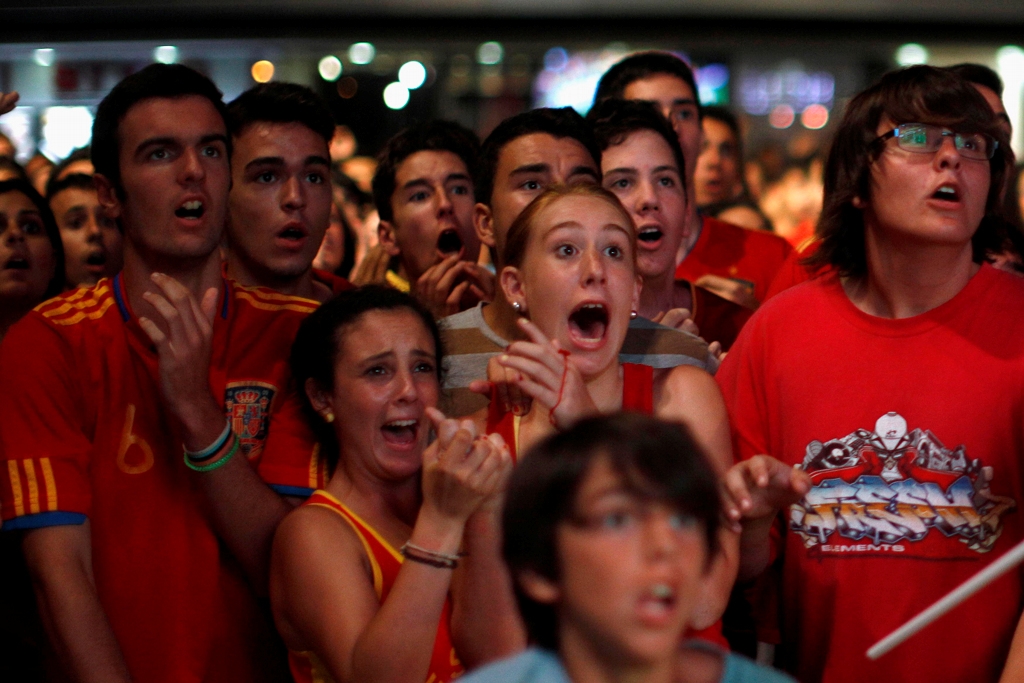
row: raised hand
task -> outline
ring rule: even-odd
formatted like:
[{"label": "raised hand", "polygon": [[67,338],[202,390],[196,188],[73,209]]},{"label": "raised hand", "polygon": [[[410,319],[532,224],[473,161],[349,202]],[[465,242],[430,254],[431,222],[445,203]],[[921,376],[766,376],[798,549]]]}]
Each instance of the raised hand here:
[{"label": "raised hand", "polygon": [[811,480],[808,474],[802,470],[789,466],[768,455],[759,455],[733,465],[726,474],[723,481],[723,504],[727,517],[735,524],[746,521],[769,523],[780,510],[800,500],[811,489]]},{"label": "raised hand", "polygon": [[12,91],[7,93],[0,92],[0,116],[13,110],[20,96],[18,92]]},{"label": "raised hand", "polygon": [[580,419],[599,412],[587,388],[581,373],[567,351],[562,350],[556,340],[549,340],[534,323],[522,317],[518,323],[531,341],[514,341],[498,359],[500,365],[518,372],[521,376],[514,383],[548,410],[552,424],[558,429],[564,429]]},{"label": "raised hand", "polygon": [[700,336],[699,329],[692,318],[692,314],[687,308],[675,308],[660,313],[652,319],[653,322],[698,336]]},{"label": "raised hand", "polygon": [[[214,401],[209,386],[209,371],[214,320],[218,291],[215,287],[206,291],[201,302],[197,302],[188,289],[172,277],[158,272],[150,276],[161,292],[146,292],[142,296],[161,316],[166,332],[151,319],[144,317],[139,318],[140,325],[155,345],[158,353],[161,388],[165,404],[174,415],[187,427],[202,419],[204,410],[208,414],[209,404]],[[201,448],[207,444],[186,444],[187,447]]]},{"label": "raised hand", "polygon": [[495,286],[495,277],[489,270],[472,262],[460,260],[460,252],[448,256],[436,263],[425,271],[414,284],[414,294],[433,314],[437,319],[457,313],[481,301],[493,301]]},{"label": "raised hand", "polygon": [[489,359],[487,367],[487,380],[475,380],[470,382],[469,387],[471,391],[491,397],[493,388],[493,400],[497,400],[505,413],[511,412],[515,415],[524,415],[528,413],[532,405],[532,397],[524,392],[517,383],[523,378],[519,372],[505,367],[499,362],[499,356],[494,356]]},{"label": "raised hand", "polygon": [[448,420],[441,412],[433,408],[426,408],[426,414],[433,424],[438,439],[424,451],[422,483],[423,495],[422,509],[455,523],[461,525],[484,504],[500,497],[512,467],[511,453],[499,434],[479,435],[472,420]]}]

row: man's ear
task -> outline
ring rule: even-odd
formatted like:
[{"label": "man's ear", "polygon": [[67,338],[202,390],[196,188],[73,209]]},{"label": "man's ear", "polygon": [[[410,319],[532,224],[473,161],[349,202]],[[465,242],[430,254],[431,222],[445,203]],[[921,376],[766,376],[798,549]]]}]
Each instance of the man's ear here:
[{"label": "man's ear", "polygon": [[533,600],[539,603],[551,605],[557,602],[560,598],[560,589],[555,582],[534,572],[535,571],[526,570],[521,572],[517,575],[516,579],[522,591]]},{"label": "man's ear", "polygon": [[387,254],[392,257],[399,256],[401,252],[399,245],[397,243],[394,225],[389,221],[380,220],[378,227],[378,236],[379,242]]},{"label": "man's ear", "polygon": [[515,309],[520,313],[525,314],[528,309],[526,292],[521,271],[517,268],[513,266],[505,266],[499,275],[500,285],[509,304],[519,303],[519,308]]},{"label": "man's ear", "polygon": [[115,219],[122,217],[122,205],[116,189],[111,181],[105,175],[96,172],[93,176],[94,184],[96,188],[98,197],[98,201],[108,218]]},{"label": "man's ear", "polygon": [[479,202],[474,205],[474,212],[473,216],[474,228],[481,243],[492,249],[496,249],[496,242],[493,230],[493,218],[489,206]]},{"label": "man's ear", "polygon": [[307,378],[304,384],[304,390],[312,406],[316,412],[322,416],[328,413],[333,413],[334,408],[333,403],[333,397],[323,390],[313,378]]}]

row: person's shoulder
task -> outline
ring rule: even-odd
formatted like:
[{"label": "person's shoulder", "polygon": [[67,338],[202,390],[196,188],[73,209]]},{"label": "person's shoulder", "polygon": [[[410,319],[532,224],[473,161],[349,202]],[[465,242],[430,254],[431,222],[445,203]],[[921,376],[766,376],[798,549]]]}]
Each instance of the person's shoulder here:
[{"label": "person's shoulder", "polygon": [[651,366],[655,368],[668,368],[680,365],[695,365],[705,369],[708,359],[707,343],[699,337],[688,332],[665,326],[642,317],[638,317],[630,321],[620,355],[620,361]]},{"label": "person's shoulder", "polygon": [[441,318],[438,323],[441,330],[458,329],[479,328],[483,321],[481,309],[481,303],[458,313]]},{"label": "person's shoulder", "polygon": [[284,294],[268,288],[244,286],[230,280],[231,295],[239,312],[244,315],[252,315],[263,317],[275,314],[297,314],[304,317],[318,308],[321,303],[311,299]]},{"label": "person's shoulder", "polygon": [[324,285],[330,289],[333,295],[355,288],[355,285],[345,278],[325,270],[313,268],[312,272],[314,280]]},{"label": "person's shoulder", "polygon": [[537,648],[531,648],[515,656],[487,665],[460,678],[461,683],[569,683],[569,680],[556,654]]},{"label": "person's shoulder", "polygon": [[105,278],[90,287],[83,287],[63,293],[36,306],[30,315],[47,323],[59,327],[68,327],[83,324],[94,323],[109,315],[117,315],[119,311],[112,281]]},{"label": "person's shoulder", "polygon": [[770,667],[759,664],[745,657],[732,653],[727,653],[724,658],[724,666],[720,683],[796,683],[795,679],[780,671]]}]

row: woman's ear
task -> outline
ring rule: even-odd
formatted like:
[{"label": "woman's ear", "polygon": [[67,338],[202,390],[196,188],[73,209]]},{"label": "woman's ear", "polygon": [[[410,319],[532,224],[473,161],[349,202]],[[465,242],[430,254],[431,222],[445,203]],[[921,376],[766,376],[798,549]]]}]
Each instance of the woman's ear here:
[{"label": "woman's ear", "polygon": [[525,570],[517,575],[516,579],[520,587],[525,594],[538,603],[547,604],[555,604],[560,598],[560,589],[555,582],[531,570]]},{"label": "woman's ear", "polygon": [[516,310],[519,314],[526,314],[528,309],[527,302],[527,295],[521,271],[517,268],[513,266],[507,266],[502,269],[499,277],[501,286],[506,299]]},{"label": "woman's ear", "polygon": [[322,389],[316,381],[312,378],[307,378],[304,384],[304,390],[314,410],[323,417],[334,414],[333,397]]}]

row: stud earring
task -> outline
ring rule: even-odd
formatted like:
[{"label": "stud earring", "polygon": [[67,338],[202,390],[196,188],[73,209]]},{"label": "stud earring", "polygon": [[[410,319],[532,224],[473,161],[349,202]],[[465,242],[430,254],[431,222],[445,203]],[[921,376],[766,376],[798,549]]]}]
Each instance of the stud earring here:
[{"label": "stud earring", "polygon": [[334,422],[335,416],[332,411],[326,411],[322,416],[325,422],[329,424]]},{"label": "stud earring", "polygon": [[630,313],[630,319],[635,319],[638,317],[638,313],[636,310],[632,310]]},{"label": "stud earring", "polygon": [[512,306],[516,313],[521,313],[522,309],[521,303],[517,301],[513,301]]}]

